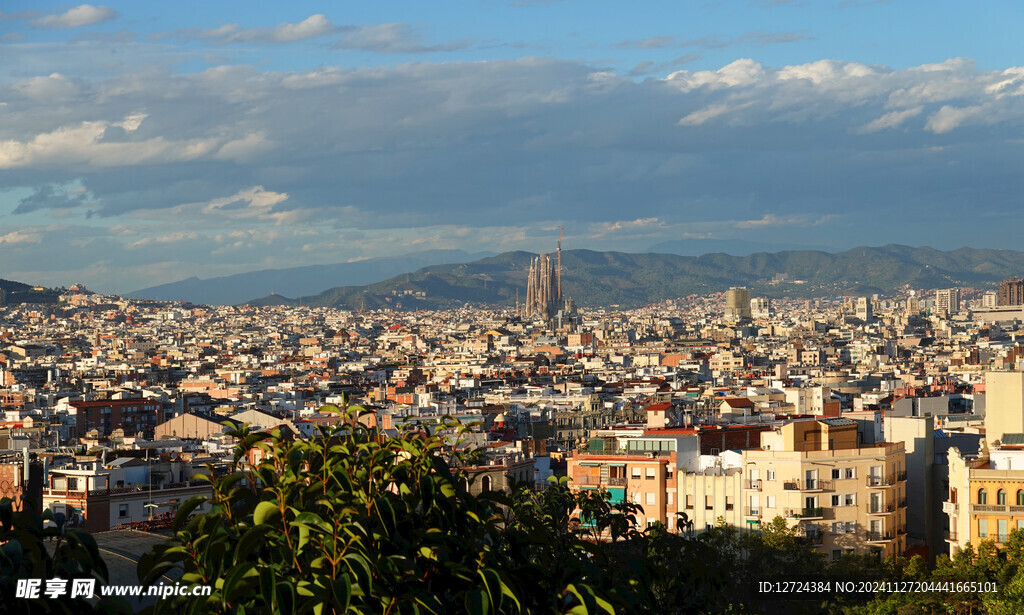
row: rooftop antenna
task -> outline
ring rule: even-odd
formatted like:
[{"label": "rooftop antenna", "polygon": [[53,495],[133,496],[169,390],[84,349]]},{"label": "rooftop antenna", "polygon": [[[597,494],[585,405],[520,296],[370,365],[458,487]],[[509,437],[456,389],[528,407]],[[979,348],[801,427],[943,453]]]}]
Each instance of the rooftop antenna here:
[{"label": "rooftop antenna", "polygon": [[564,226],[560,226],[560,233],[558,241],[557,256],[557,296],[558,300],[562,300],[562,286],[561,279],[562,275],[561,256],[561,247],[564,230]]}]

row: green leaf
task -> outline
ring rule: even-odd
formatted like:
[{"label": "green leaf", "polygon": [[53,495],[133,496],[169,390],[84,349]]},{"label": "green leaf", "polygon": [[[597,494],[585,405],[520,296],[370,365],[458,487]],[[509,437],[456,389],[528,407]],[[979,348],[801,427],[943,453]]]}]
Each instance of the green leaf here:
[{"label": "green leaf", "polygon": [[280,520],[281,516],[281,512],[277,502],[267,501],[262,501],[257,504],[253,514],[253,525],[272,524]]},{"label": "green leaf", "polygon": [[466,593],[464,603],[466,611],[465,612],[471,615],[484,615],[490,612],[490,603],[486,593],[482,590],[478,589],[473,589]]}]

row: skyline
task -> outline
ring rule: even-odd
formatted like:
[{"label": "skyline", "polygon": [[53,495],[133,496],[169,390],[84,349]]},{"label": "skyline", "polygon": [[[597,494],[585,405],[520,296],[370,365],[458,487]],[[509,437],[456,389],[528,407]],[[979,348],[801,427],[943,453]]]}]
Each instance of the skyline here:
[{"label": "skyline", "polygon": [[98,290],[120,293],[195,276],[206,278],[260,269],[341,262],[439,248],[548,251],[563,224],[566,247],[641,252],[670,239],[713,239],[838,249],[889,244],[1014,248],[1020,175],[1023,68],[1014,66],[1012,25],[1023,9],[1011,3],[991,3],[981,11],[953,3],[843,1],[811,5],[781,1],[695,4],[645,3],[629,15],[610,3],[517,1],[422,6],[408,3],[338,8],[309,2],[281,6],[181,3],[169,15],[128,2],[72,6],[51,2],[11,2],[0,16],[0,187],[0,277],[54,286],[82,282]]}]

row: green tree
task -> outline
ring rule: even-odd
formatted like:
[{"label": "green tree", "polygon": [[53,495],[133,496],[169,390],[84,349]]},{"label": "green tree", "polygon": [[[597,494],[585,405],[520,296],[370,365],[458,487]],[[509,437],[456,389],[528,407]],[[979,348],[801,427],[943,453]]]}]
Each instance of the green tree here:
[{"label": "green tree", "polygon": [[[343,613],[423,613],[624,612],[635,602],[635,587],[617,575],[604,547],[593,540],[595,534],[632,538],[635,506],[612,507],[606,492],[573,492],[566,480],[555,481],[542,493],[519,487],[512,495],[488,491],[475,498],[461,487],[464,478],[457,469],[473,462],[468,453],[444,445],[444,439],[410,431],[389,439],[358,421],[363,409],[355,407],[342,411],[343,422],[315,439],[288,441],[278,433],[233,432],[240,441],[230,474],[211,478],[213,494],[209,501],[199,496],[186,502],[175,517],[175,537],[139,561],[140,579],[149,584],[173,567],[183,568],[182,582],[214,585],[213,595],[205,600],[190,597],[156,603],[153,613]],[[442,427],[457,436],[464,427],[450,423]],[[252,467],[241,462],[255,454],[263,458]],[[580,510],[583,524],[574,520]]]}]

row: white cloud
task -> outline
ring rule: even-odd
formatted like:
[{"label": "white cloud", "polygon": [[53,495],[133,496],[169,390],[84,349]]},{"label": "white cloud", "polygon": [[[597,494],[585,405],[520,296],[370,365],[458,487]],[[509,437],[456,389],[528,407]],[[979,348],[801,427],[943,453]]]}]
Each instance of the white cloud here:
[{"label": "white cloud", "polygon": [[921,114],[923,110],[923,106],[919,106],[909,109],[889,112],[874,120],[866,124],[858,130],[862,133],[869,133],[899,127],[906,120]]},{"label": "white cloud", "polygon": [[190,29],[173,32],[167,35],[188,40],[191,39],[204,40],[217,44],[224,44],[254,42],[280,44],[291,43],[325,36],[346,29],[334,25],[324,14],[314,14],[297,23],[283,22],[271,28],[243,28],[237,23],[226,24],[207,30]]},{"label": "white cloud", "polygon": [[24,230],[18,230],[0,236],[0,245],[10,245],[32,243],[36,244],[41,242],[42,238],[41,234],[35,232]]},{"label": "white cloud", "polygon": [[981,105],[962,108],[957,108],[949,105],[945,105],[929,117],[925,127],[928,130],[937,134],[941,134],[949,132],[958,127],[965,121],[978,116],[982,113],[983,109]]},{"label": "white cloud", "polygon": [[192,231],[187,231],[183,232],[175,232],[157,236],[148,237],[126,244],[124,248],[132,250],[150,246],[156,244],[176,244],[196,240],[201,236],[197,233]]},{"label": "white cloud", "polygon": [[0,169],[57,165],[84,165],[98,167],[122,166],[192,160],[209,155],[224,141],[220,138],[203,138],[175,141],[160,136],[140,141],[103,141],[108,126],[118,126],[130,131],[136,129],[145,115],[133,113],[120,122],[88,121],[61,127],[49,132],[42,133],[23,141],[13,139],[0,142]]},{"label": "white cloud", "polygon": [[63,13],[44,16],[30,22],[34,27],[62,29],[82,27],[116,19],[117,12],[109,7],[83,4],[69,9]]},{"label": "white cloud", "polygon": [[721,116],[727,113],[730,109],[729,105],[725,103],[719,103],[691,113],[679,120],[679,124],[685,126],[697,126]]},{"label": "white cloud", "polygon": [[48,76],[33,77],[16,82],[13,87],[24,95],[35,100],[51,102],[58,100],[62,101],[71,99],[80,91],[72,80],[59,73],[53,73]]}]

